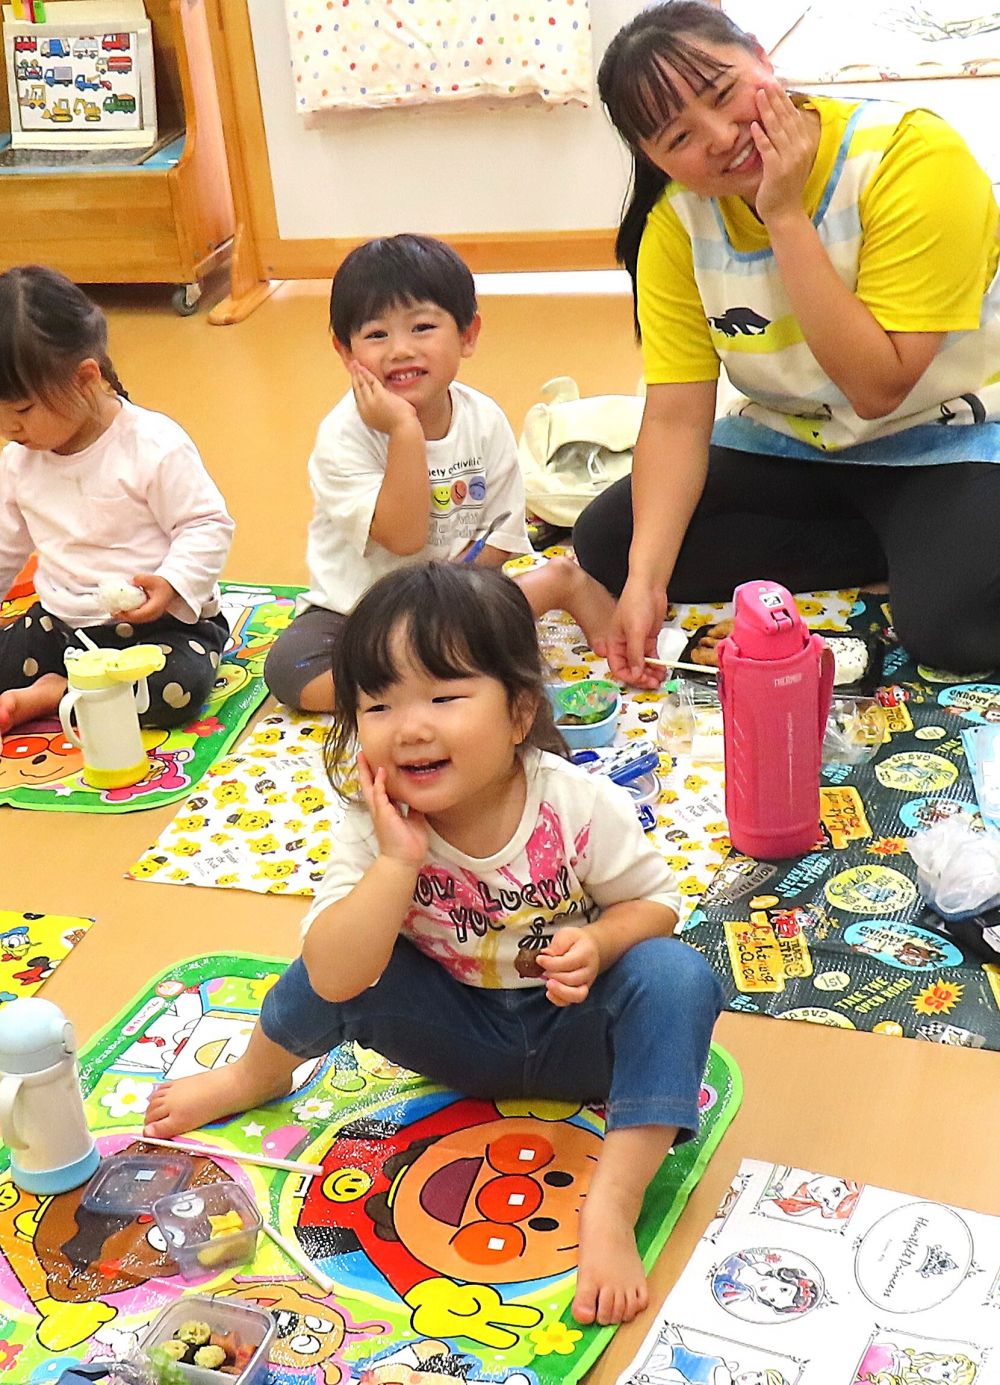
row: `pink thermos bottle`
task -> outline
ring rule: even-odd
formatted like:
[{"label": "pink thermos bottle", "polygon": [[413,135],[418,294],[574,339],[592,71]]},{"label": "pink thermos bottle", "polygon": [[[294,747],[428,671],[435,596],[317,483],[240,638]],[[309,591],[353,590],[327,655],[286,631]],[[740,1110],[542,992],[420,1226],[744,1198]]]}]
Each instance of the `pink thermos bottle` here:
[{"label": "pink thermos bottle", "polygon": [[757,858],[778,859],[806,853],[819,838],[819,783],[823,741],[833,688],[834,662],[831,650],[818,635],[810,634],[789,592],[774,582],[760,580],[741,584],[734,592],[734,630],[718,646],[719,686],[723,714],[726,808],[731,840],[736,850]]}]

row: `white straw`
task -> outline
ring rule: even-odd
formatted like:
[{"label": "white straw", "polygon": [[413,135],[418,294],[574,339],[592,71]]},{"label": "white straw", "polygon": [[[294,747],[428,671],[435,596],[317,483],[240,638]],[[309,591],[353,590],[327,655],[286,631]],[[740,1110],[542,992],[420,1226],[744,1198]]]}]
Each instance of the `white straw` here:
[{"label": "white straw", "polygon": [[137,1137],[148,1144],[245,1164],[283,1169],[309,1176],[320,1175],[323,1171],[321,1164],[304,1161],[289,1160],[246,1152],[221,1149],[212,1145],[155,1138],[144,1134]]},{"label": "white straw", "polygon": [[333,1281],[321,1271],[314,1264],[298,1245],[287,1238],[265,1219],[262,1224],[262,1229],[284,1253],[292,1261],[327,1294],[333,1292],[335,1286]]},{"label": "white straw", "polygon": [[81,641],[85,647],[91,650],[96,650],[100,647],[92,641],[81,629],[75,629],[74,633]]}]

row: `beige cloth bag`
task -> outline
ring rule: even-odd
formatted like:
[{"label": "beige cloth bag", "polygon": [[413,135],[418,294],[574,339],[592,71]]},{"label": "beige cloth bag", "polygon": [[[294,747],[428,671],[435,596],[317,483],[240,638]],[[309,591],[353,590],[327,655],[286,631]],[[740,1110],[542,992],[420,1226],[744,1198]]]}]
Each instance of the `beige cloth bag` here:
[{"label": "beige cloth bag", "polygon": [[546,521],[564,527],[571,527],[587,504],[607,486],[629,473],[645,401],[641,396],[610,395],[581,398],[576,383],[570,377],[558,377],[541,386],[541,402],[531,407],[526,414],[519,444],[519,462],[525,486],[528,510]]}]

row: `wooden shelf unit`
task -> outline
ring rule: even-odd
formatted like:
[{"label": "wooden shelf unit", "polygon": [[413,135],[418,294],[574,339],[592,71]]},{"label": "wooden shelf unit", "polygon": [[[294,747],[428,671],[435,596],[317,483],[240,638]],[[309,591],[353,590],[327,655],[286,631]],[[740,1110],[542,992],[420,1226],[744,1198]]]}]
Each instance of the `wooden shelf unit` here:
[{"label": "wooden shelf unit", "polygon": [[[228,258],[235,222],[204,0],[144,0],[152,27],[159,130],[183,132],[183,147],[177,162],[169,167],[60,168],[34,171],[0,169],[0,268],[36,261],[47,264],[84,283],[164,282],[181,286],[175,305],[190,312],[200,292],[199,281]],[[0,128],[10,130],[10,113],[5,85],[0,93]]]}]

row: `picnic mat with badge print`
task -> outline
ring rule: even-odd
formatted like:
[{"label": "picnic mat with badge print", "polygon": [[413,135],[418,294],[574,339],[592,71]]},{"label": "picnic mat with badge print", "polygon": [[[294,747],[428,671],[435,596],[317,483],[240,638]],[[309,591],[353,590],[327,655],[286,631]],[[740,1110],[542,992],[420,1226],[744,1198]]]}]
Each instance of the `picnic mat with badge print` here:
[{"label": "picnic mat with badge print", "polygon": [[[775,864],[731,853],[684,925],[684,938],[707,957],[726,989],[729,1009],[947,1044],[1000,1050],[1000,965],[979,959],[948,932],[920,897],[908,844],[915,835],[947,817],[962,817],[977,830],[982,824],[961,739],[962,728],[1000,718],[1000,675],[988,672],[960,677],[916,663],[897,645],[886,652],[878,697],[886,712],[887,732],[873,759],[860,765],[826,764],[821,777],[821,841],[805,856]],[[891,613],[882,598],[869,596],[856,606],[850,625],[861,636],[886,627]]]}]

